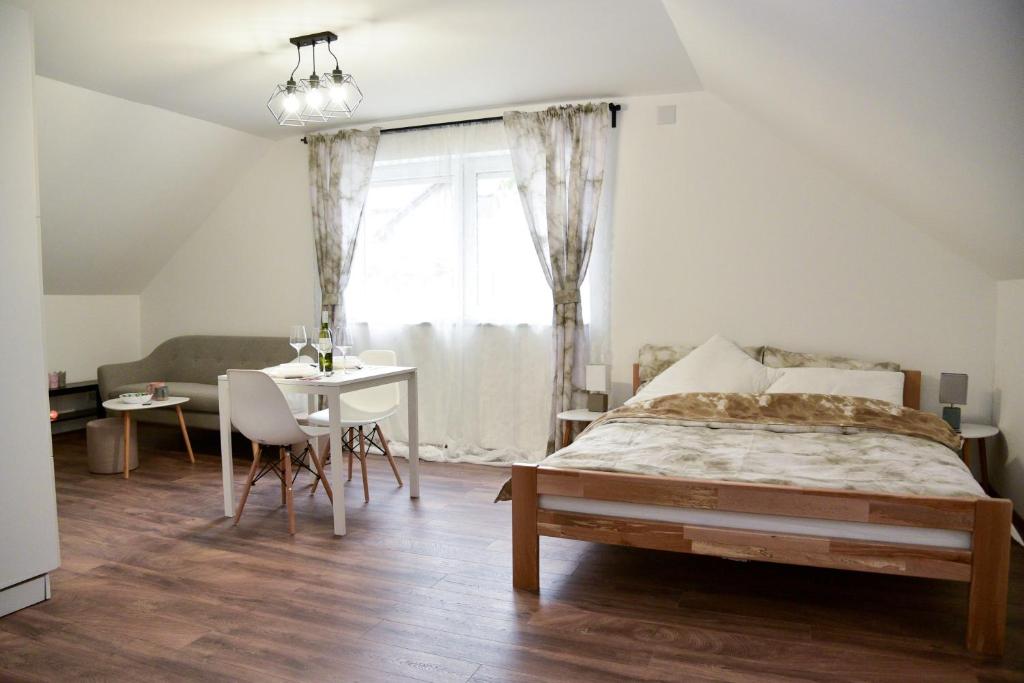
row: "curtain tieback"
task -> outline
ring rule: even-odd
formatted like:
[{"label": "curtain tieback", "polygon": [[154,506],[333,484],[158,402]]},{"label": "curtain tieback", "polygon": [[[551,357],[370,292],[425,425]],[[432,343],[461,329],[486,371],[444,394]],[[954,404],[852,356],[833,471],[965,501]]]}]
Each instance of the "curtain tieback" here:
[{"label": "curtain tieback", "polygon": [[323,293],[321,302],[323,306],[333,305],[337,305],[340,297],[336,294],[330,293]]},{"label": "curtain tieback", "polygon": [[577,288],[554,289],[554,304],[557,305],[580,303],[580,290]]}]

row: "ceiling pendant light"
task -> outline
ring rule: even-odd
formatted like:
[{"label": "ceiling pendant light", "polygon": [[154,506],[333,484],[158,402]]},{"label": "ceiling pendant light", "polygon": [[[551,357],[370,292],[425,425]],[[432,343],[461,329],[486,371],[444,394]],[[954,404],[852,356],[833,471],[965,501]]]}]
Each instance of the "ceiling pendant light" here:
[{"label": "ceiling pendant light", "polygon": [[[342,114],[350,118],[363,99],[363,95],[351,75],[343,73],[330,44],[338,38],[333,32],[324,32],[291,38],[290,42],[297,47],[298,60],[288,80],[283,84],[278,84],[267,103],[267,107],[280,125],[302,126],[308,123],[320,123],[328,121]],[[326,43],[329,51],[335,62],[334,70],[318,75],[316,71],[315,46],[319,43]],[[294,75],[301,64],[301,50],[304,46],[312,49],[312,72],[309,77],[295,82]]]},{"label": "ceiling pendant light", "polygon": [[316,72],[315,51],[315,42],[311,45],[312,53],[312,72],[309,78],[299,80],[299,92],[302,100],[303,108],[300,118],[306,122],[316,123],[328,121],[331,117],[325,113],[324,108],[327,99],[326,88],[322,86],[320,79]]},{"label": "ceiling pendant light", "polygon": [[337,58],[328,41],[327,48],[335,62],[335,67],[332,72],[322,74],[321,83],[326,83],[327,99],[325,112],[332,117],[343,114],[350,118],[363,99],[363,95],[351,74],[346,74],[342,72]]},{"label": "ceiling pendant light", "polygon": [[301,52],[297,46],[299,60],[285,84],[278,84],[267,103],[267,107],[280,125],[287,126],[304,126],[305,122],[301,117],[303,106],[294,77],[295,72],[301,62]]}]

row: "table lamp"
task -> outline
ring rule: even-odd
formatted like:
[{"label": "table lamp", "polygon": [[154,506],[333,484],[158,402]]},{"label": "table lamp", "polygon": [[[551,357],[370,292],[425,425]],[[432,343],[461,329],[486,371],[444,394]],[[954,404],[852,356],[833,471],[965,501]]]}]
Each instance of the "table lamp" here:
[{"label": "table lamp", "polygon": [[968,375],[961,373],[940,373],[940,379],[939,398],[940,404],[946,404],[942,410],[942,417],[954,430],[959,431],[961,424],[961,409],[957,406],[966,404],[968,380]]},{"label": "table lamp", "polygon": [[608,409],[609,367],[605,365],[586,365],[586,388],[588,395],[587,409],[592,412],[605,413]]}]

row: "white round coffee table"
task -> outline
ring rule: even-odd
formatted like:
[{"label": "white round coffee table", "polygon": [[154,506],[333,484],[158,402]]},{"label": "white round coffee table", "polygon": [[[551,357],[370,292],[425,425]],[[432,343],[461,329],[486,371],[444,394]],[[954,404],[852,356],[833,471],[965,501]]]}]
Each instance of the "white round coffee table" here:
[{"label": "white round coffee table", "polygon": [[122,412],[123,416],[124,448],[124,479],[130,478],[130,469],[129,464],[131,417],[132,412],[143,410],[174,407],[176,412],[190,462],[195,463],[194,457],[182,411],[180,406],[191,399],[184,397],[176,397],[170,396],[163,400],[152,400],[148,403],[142,404],[127,403],[118,398],[104,401],[102,405],[107,410]]}]

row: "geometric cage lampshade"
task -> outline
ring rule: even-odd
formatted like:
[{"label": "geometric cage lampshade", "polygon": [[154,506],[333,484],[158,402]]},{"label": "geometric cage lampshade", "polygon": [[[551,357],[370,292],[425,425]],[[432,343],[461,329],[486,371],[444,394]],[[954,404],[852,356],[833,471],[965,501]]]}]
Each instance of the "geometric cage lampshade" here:
[{"label": "geometric cage lampshade", "polygon": [[280,125],[289,126],[304,126],[305,124],[301,116],[304,105],[295,82],[290,79],[287,83],[277,85],[267,103],[267,107]]},{"label": "geometric cage lampshade", "polygon": [[[302,126],[308,123],[326,122],[340,115],[351,117],[362,101],[363,94],[352,76],[343,72],[331,47],[337,36],[328,30],[319,33],[294,37],[289,40],[297,49],[297,62],[286,82],[276,86],[267,103],[268,109],[280,125],[293,126]],[[316,68],[316,45],[324,42],[335,63],[333,71],[318,74]],[[310,47],[313,69],[309,77],[295,80],[295,73],[301,65],[303,47]]]},{"label": "geometric cage lampshade", "polygon": [[320,80],[326,91],[325,113],[330,117],[341,115],[351,117],[363,99],[363,95],[352,75],[343,73],[340,68],[336,68],[330,73],[324,73]]}]

